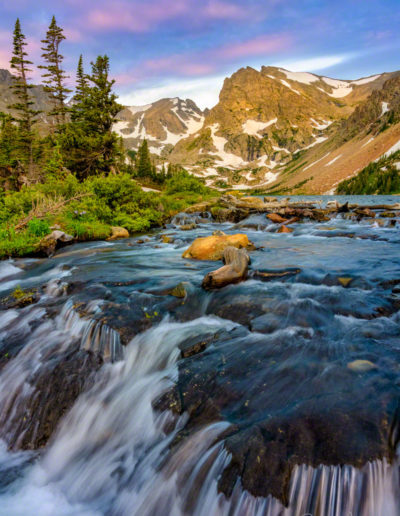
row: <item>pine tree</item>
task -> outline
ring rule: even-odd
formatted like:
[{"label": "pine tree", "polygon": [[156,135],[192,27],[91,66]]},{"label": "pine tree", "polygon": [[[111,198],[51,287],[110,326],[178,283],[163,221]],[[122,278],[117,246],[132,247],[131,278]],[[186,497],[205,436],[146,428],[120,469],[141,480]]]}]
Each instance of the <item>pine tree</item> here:
[{"label": "pine tree", "polygon": [[152,165],[150,155],[148,148],[148,144],[146,139],[144,139],[138,151],[137,158],[137,175],[140,177],[152,177]]},{"label": "pine tree", "polygon": [[42,40],[43,46],[42,48],[43,52],[42,57],[47,64],[38,67],[46,71],[42,76],[44,79],[44,88],[51,96],[53,100],[54,106],[49,115],[54,117],[57,125],[65,124],[66,120],[66,115],[68,111],[65,101],[71,90],[65,86],[65,81],[68,77],[62,68],[62,62],[64,58],[60,53],[59,49],[60,45],[65,38],[62,28],[58,26],[55,17],[53,16],[46,35],[46,39]]},{"label": "pine tree", "polygon": [[21,148],[21,161],[27,163],[29,172],[32,173],[34,168],[33,157],[33,152],[34,134],[32,130],[33,125],[37,120],[34,118],[41,112],[32,108],[34,104],[29,91],[33,86],[29,84],[27,75],[31,71],[28,67],[33,63],[26,58],[27,54],[24,49],[26,45],[25,37],[21,30],[20,22],[18,18],[15,24],[13,42],[13,55],[10,62],[11,67],[14,72],[13,82],[11,87],[18,101],[8,107],[18,113],[16,119],[20,125],[19,136],[19,141]]},{"label": "pine tree", "polygon": [[77,71],[76,76],[76,84],[75,93],[73,97],[73,100],[76,105],[83,101],[85,97],[87,91],[88,85],[88,81],[87,77],[84,72],[83,62],[83,58],[81,53],[78,63]]},{"label": "pine tree", "polygon": [[109,79],[109,60],[107,56],[98,56],[96,62],[91,63],[92,69],[91,75],[84,74],[81,58],[78,65],[77,80],[77,91],[74,98],[75,102],[71,116],[72,122],[67,129],[67,133],[63,139],[62,144],[66,167],[75,172],[80,179],[98,173],[108,173],[118,167],[123,155],[121,139],[112,130],[116,115],[123,107],[116,102],[117,97],[112,90],[115,81]]}]

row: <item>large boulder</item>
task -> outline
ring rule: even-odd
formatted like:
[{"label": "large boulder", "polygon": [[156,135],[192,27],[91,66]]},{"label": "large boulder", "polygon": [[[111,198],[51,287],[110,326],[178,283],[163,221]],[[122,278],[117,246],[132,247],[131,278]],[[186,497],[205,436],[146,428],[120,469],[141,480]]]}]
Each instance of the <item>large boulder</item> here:
[{"label": "large boulder", "polygon": [[37,247],[36,254],[43,256],[51,256],[58,248],[73,242],[74,241],[74,237],[65,233],[65,232],[59,230],[55,230],[48,235],[43,238],[39,243]]},{"label": "large boulder", "polygon": [[187,250],[183,253],[182,257],[185,258],[201,260],[209,260],[216,261],[222,259],[224,251],[227,247],[232,247],[240,249],[251,247],[251,244],[247,236],[248,235],[238,233],[233,235],[214,235],[206,237],[201,237],[196,239]]},{"label": "large boulder", "polygon": [[244,249],[238,249],[232,246],[226,248],[223,254],[223,258],[224,266],[216,270],[209,273],[204,277],[202,285],[204,289],[220,288],[233,283],[237,283],[246,279],[248,271],[248,265],[250,260],[246,250]]},{"label": "large boulder", "polygon": [[110,229],[112,230],[112,234],[111,235],[107,240],[111,240],[109,241],[120,239],[129,238],[129,233],[125,228],[121,227],[114,227],[114,226]]}]

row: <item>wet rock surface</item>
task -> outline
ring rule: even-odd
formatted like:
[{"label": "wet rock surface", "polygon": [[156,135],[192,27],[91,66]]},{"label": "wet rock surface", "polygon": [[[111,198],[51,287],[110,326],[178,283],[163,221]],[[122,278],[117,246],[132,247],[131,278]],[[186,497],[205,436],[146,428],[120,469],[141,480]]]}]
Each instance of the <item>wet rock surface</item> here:
[{"label": "wet rock surface", "polygon": [[224,266],[207,274],[204,278],[201,286],[206,289],[222,288],[227,285],[244,281],[247,277],[248,267],[250,260],[249,256],[244,249],[237,249],[234,247],[227,247],[224,251],[222,259]]},{"label": "wet rock surface", "polygon": [[196,239],[187,250],[183,253],[182,257],[187,258],[201,260],[210,260],[214,261],[222,259],[224,251],[228,247],[234,247],[240,249],[245,248],[249,248],[251,244],[246,234],[235,234],[233,235],[214,235]]},{"label": "wet rock surface", "polygon": [[[158,408],[168,406],[177,413],[189,413],[189,421],[172,445],[171,453],[180,440],[203,425],[218,421],[228,421],[231,425],[221,437],[232,458],[219,481],[219,489],[229,498],[238,478],[241,478],[242,486],[255,496],[266,496],[270,494],[287,504],[291,471],[296,464],[351,464],[361,467],[365,462],[385,456],[392,460],[395,454],[396,438],[393,434],[397,416],[396,409],[399,398],[398,387],[393,386],[389,378],[377,378],[372,362],[360,361],[349,367],[337,358],[324,379],[318,377],[327,366],[327,362],[317,347],[317,343],[298,332],[292,338],[296,341],[290,346],[288,336],[258,336],[233,333],[212,338],[212,348],[207,346],[210,337],[199,339],[202,344],[201,353],[188,354],[180,364],[177,386],[164,397],[164,406],[160,400]],[[376,400],[368,400],[368,391],[372,385],[379,385],[380,395]],[[296,366],[294,359],[300,348],[305,359],[303,367]],[[361,381],[354,371],[363,372]],[[288,385],[297,386],[288,392]],[[346,385],[344,390],[338,385]]]},{"label": "wet rock surface", "polygon": [[74,237],[63,232],[59,230],[54,230],[50,234],[46,236],[39,242],[37,250],[35,251],[35,255],[48,257],[52,255],[59,248],[69,244],[73,243]]},{"label": "wet rock surface", "polygon": [[[204,447],[202,457],[218,443],[231,455],[218,478],[218,490],[230,498],[238,483],[250,494],[261,498],[271,494],[286,505],[295,465],[364,465],[383,456],[392,462],[399,437],[400,365],[399,329],[400,283],[398,219],[400,211],[386,204],[365,207],[339,201],[324,207],[314,202],[293,202],[279,199],[251,200],[225,196],[214,203],[207,203],[174,219],[166,228],[139,239],[75,245],[55,253],[51,260],[20,260],[5,274],[2,298],[7,299],[20,283],[22,291],[40,293],[33,303],[5,304],[0,312],[0,406],[5,408],[4,393],[13,400],[2,413],[1,434],[11,449],[39,449],[51,440],[82,393],[87,393],[99,375],[122,365],[104,365],[102,337],[117,333],[125,351],[133,354],[128,361],[134,367],[145,345],[149,345],[149,357],[163,352],[171,338],[177,340],[171,357],[162,357],[151,373],[166,379],[162,369],[168,364],[175,368],[166,387],[151,400],[157,413],[148,420],[162,420],[165,432],[176,432],[176,420],[162,413],[166,409],[175,415],[183,415],[176,435],[171,435],[162,465],[193,453],[192,439],[215,422],[224,423],[220,432]],[[224,288],[204,290],[201,283],[219,264],[197,259],[182,259],[182,254],[199,238],[226,242],[240,231],[243,241],[230,254],[245,257],[249,241],[254,242],[247,282],[224,282]],[[21,398],[22,387],[14,388],[13,366],[22,361],[37,330],[41,331],[34,360],[24,361],[22,371],[27,371],[27,395]],[[114,437],[114,431],[101,433],[93,448],[99,448]],[[211,245],[206,251],[220,260],[228,248]],[[113,404],[119,387],[109,393],[100,412]],[[157,349],[157,329],[172,323]],[[115,476],[127,482],[121,458]],[[4,485],[12,484],[19,474],[10,469]],[[68,302],[76,315],[59,317]],[[147,396],[153,384],[148,383],[137,399]],[[187,325],[196,320],[199,327],[190,334]],[[129,405],[132,417],[144,407]],[[290,235],[277,233],[284,225],[293,231]],[[59,338],[58,350],[45,348]],[[15,415],[10,411],[18,399],[21,403]],[[136,475],[144,480],[139,460]],[[149,344],[141,334],[150,329]],[[147,367],[147,361],[139,362],[140,372]],[[129,451],[136,442],[137,435],[129,441]],[[152,440],[148,449],[154,450],[158,443]],[[148,460],[144,446],[139,454]],[[130,404],[136,398],[130,390]],[[102,394],[99,388],[92,401]]]}]

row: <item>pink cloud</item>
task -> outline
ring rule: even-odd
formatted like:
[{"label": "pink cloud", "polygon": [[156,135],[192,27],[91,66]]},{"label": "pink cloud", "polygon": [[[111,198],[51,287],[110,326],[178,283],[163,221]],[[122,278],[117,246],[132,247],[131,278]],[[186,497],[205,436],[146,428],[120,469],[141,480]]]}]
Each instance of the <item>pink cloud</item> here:
[{"label": "pink cloud", "polygon": [[248,11],[236,5],[226,2],[218,0],[210,0],[207,4],[204,10],[204,14],[209,18],[222,19],[242,19],[243,17],[247,17]]},{"label": "pink cloud", "polygon": [[77,42],[82,42],[85,38],[84,34],[80,31],[72,27],[67,27],[65,28],[64,29],[64,34],[68,42],[76,43]]},{"label": "pink cloud", "polygon": [[2,69],[6,69],[10,70],[10,63],[9,65],[10,56],[9,52],[2,50],[0,50],[0,68]]},{"label": "pink cloud", "polygon": [[260,36],[253,39],[223,47],[217,51],[218,57],[225,59],[233,59],[243,57],[265,55],[280,51],[286,49],[290,46],[291,42],[290,36],[282,34],[283,35],[270,35]]},{"label": "pink cloud", "polygon": [[161,22],[169,20],[188,12],[188,2],[185,0],[173,0],[173,2],[165,0],[158,0],[149,5],[148,3],[134,4],[121,1],[111,3],[90,11],[87,17],[89,25],[94,29],[125,30],[132,32],[145,32]]}]

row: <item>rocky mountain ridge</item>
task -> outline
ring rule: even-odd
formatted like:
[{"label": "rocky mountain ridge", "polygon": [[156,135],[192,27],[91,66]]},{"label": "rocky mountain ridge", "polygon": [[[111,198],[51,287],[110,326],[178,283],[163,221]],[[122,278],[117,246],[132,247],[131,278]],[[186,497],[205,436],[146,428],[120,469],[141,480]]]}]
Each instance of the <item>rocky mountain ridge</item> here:
[{"label": "rocky mountain ridge", "polygon": [[180,162],[195,173],[204,177],[209,185],[224,186],[241,189],[245,188],[264,187],[277,182],[281,168],[288,164],[301,151],[306,151],[329,139],[340,122],[348,118],[359,104],[365,101],[373,91],[379,90],[391,74],[378,75],[353,81],[341,81],[308,73],[296,73],[273,67],[263,67],[260,72],[249,67],[240,70],[225,80],[218,103],[205,118],[203,128],[192,136],[178,142],[170,156],[172,162]]},{"label": "rocky mountain ridge", "polygon": [[[261,189],[286,193],[331,193],[339,182],[355,174],[370,162],[378,159],[400,141],[400,108],[400,72],[386,73],[355,80],[344,81],[305,72],[294,72],[274,67],[262,67],[260,71],[248,67],[241,69],[225,80],[217,106],[203,112],[191,99],[170,98],[159,100],[149,105],[125,107],[119,114],[113,129],[123,138],[126,149],[136,150],[145,137],[148,141],[150,150],[158,164],[180,164],[196,175],[205,179],[207,185],[219,188],[244,189]],[[12,76],[7,70],[0,70],[0,111],[8,111],[8,107],[13,101],[9,87]],[[36,108],[43,110],[42,121],[46,122],[46,114],[52,103],[40,85],[31,89]]]}]

